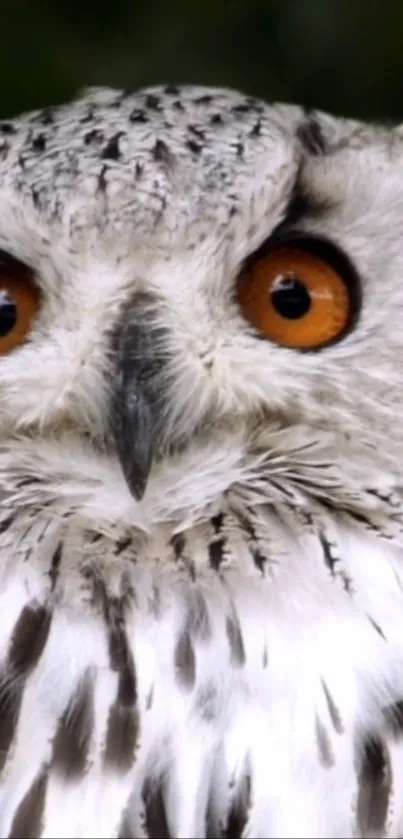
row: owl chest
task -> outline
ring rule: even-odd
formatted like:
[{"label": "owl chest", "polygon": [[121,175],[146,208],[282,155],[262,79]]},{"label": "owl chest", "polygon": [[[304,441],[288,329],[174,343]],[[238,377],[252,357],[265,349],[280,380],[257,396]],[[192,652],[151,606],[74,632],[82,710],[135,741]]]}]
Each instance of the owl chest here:
[{"label": "owl chest", "polygon": [[[9,717],[0,721],[10,731],[4,753],[4,778],[15,777],[28,750],[58,774],[65,758],[57,749],[66,713],[73,719],[70,760],[85,731],[83,765],[92,766],[95,788],[103,771],[115,772],[123,799],[128,789],[142,789],[145,782],[166,777],[164,792],[172,836],[204,835],[208,818],[217,834],[233,808],[241,808],[251,836],[341,836],[373,835],[370,800],[384,796],[375,816],[391,837],[400,822],[399,786],[401,757],[396,738],[400,723],[400,701],[403,691],[401,551],[347,525],[328,521],[325,528],[306,528],[287,512],[266,508],[258,511],[224,510],[188,529],[163,527],[144,539],[129,531],[101,532],[81,518],[65,524],[55,517],[4,526],[0,541],[1,589],[0,631],[4,684],[19,685],[20,694],[10,729]],[[47,724],[34,731],[29,721],[35,711]],[[134,797],[133,819],[140,819],[142,803]]]}]

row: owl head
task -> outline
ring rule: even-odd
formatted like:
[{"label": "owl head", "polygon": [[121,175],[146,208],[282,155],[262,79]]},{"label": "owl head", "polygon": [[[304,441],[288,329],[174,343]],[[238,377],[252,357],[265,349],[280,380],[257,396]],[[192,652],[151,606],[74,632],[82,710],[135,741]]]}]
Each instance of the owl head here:
[{"label": "owl head", "polygon": [[403,254],[400,218],[403,224],[402,130],[368,126],[287,105],[270,105],[228,90],[165,87],[137,91],[89,90],[72,103],[0,123],[0,446],[9,468],[43,475],[57,457],[59,475],[71,468],[76,445],[93,461],[106,456],[121,467],[132,498],[147,497],[149,476],[164,476],[166,499],[177,480],[178,462],[193,504],[209,501],[235,481],[257,471],[262,461],[273,492],[286,487],[323,494],[332,502],[345,491],[387,493],[397,486],[403,445],[401,367],[403,360]]}]

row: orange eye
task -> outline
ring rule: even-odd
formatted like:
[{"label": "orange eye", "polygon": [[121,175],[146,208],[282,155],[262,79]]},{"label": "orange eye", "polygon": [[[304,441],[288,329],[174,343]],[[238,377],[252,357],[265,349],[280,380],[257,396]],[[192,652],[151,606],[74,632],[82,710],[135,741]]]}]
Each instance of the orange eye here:
[{"label": "orange eye", "polygon": [[297,240],[275,247],[253,260],[240,275],[238,282],[238,298],[243,315],[264,337],[284,347],[304,350],[317,349],[333,342],[348,331],[357,308],[351,267],[338,252],[335,259],[330,259],[334,248],[323,242],[309,244],[309,240]]},{"label": "orange eye", "polygon": [[5,354],[22,344],[26,339],[30,331],[33,319],[39,309],[40,299],[39,291],[33,280],[32,273],[28,267],[18,261],[1,253],[0,258],[0,355]]}]

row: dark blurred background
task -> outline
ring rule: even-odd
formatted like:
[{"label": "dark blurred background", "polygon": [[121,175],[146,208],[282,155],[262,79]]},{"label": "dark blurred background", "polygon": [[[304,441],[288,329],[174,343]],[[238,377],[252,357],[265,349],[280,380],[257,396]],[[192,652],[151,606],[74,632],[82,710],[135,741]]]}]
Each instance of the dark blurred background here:
[{"label": "dark blurred background", "polygon": [[403,0],[0,0],[0,117],[11,116],[19,111],[59,102],[88,84],[133,87],[167,81],[232,86],[270,100],[295,101],[347,115],[380,119],[403,119]]}]

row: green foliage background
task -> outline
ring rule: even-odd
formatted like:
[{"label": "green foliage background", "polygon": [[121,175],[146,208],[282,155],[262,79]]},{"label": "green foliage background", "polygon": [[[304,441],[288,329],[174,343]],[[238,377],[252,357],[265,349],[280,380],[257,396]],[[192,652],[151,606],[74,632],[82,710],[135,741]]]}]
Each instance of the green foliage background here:
[{"label": "green foliage background", "polygon": [[79,87],[97,84],[130,87],[169,81],[233,86],[270,100],[294,101],[348,115],[381,119],[403,119],[403,0],[0,0],[1,47],[0,52],[0,117],[11,116],[19,111],[57,102],[75,93]]}]

